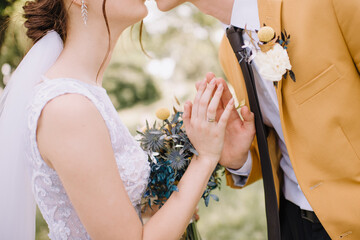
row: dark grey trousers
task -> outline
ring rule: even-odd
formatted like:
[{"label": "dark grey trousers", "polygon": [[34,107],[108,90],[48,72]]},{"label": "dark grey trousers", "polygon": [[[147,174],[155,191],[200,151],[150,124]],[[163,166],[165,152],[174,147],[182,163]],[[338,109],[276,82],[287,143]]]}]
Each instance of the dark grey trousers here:
[{"label": "dark grey trousers", "polygon": [[287,200],[283,197],[281,197],[280,206],[280,216],[281,234],[282,240],[331,240],[331,239],[324,228],[320,222],[314,223],[306,219],[302,218],[301,214],[301,210],[298,206]]}]

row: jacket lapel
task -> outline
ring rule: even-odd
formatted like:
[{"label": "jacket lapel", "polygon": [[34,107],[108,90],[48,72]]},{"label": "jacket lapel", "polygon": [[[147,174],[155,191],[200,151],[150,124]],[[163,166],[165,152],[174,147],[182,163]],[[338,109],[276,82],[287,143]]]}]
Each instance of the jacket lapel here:
[{"label": "jacket lapel", "polygon": [[271,27],[275,30],[278,35],[281,33],[281,18],[282,0],[257,0],[258,2],[260,25],[262,26],[265,24]]},{"label": "jacket lapel", "polygon": [[[258,2],[259,16],[260,20],[260,24],[262,27],[265,23],[268,26],[272,27],[276,32],[277,36],[280,36],[282,29],[281,22],[282,24],[282,17],[281,19],[282,13],[282,1],[284,0],[257,0]],[[276,92],[278,97],[280,112],[282,108],[282,97],[281,93],[282,85],[282,81],[280,81],[276,90]]]}]

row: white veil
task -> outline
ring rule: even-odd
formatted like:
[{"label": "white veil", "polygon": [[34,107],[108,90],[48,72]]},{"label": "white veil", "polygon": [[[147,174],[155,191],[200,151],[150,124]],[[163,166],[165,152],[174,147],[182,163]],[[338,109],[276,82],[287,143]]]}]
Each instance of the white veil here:
[{"label": "white veil", "polygon": [[13,74],[3,93],[0,97],[0,239],[15,240],[33,240],[35,237],[35,216],[36,212],[35,203],[31,187],[29,162],[26,156],[26,138],[25,134],[27,126],[27,118],[26,109],[32,95],[32,89],[40,80],[42,75],[54,64],[63,48],[63,43],[58,33],[51,31],[32,47]]}]

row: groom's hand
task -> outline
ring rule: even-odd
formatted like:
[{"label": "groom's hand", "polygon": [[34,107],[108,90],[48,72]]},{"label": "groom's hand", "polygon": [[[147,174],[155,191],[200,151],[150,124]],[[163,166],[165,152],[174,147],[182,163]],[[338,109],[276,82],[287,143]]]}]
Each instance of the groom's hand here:
[{"label": "groom's hand", "polygon": [[[220,164],[226,167],[233,169],[238,169],[242,167],[246,161],[248,156],[248,152],[255,135],[255,130],[254,115],[247,106],[241,107],[241,114],[244,120],[243,121],[235,108],[232,110],[227,126],[225,134],[224,145],[221,157]],[[232,97],[232,95],[229,89],[225,80],[221,78],[216,79],[217,86],[221,84],[224,86],[223,94],[221,99],[221,103],[217,110],[217,119],[221,116],[223,112],[225,107]],[[206,76],[207,81],[209,82],[216,76],[212,73],[208,73]],[[196,86],[197,90],[199,85],[197,82]]]}]

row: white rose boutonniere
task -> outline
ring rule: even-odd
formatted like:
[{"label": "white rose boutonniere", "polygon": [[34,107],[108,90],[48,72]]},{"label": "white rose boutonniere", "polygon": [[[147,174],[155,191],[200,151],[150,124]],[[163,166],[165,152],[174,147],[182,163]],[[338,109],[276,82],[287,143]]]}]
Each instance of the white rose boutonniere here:
[{"label": "white rose boutonniere", "polygon": [[286,31],[282,32],[281,36],[277,37],[275,32],[272,28],[268,26],[264,26],[257,32],[259,40],[257,43],[252,36],[252,33],[246,30],[251,40],[245,42],[244,48],[248,48],[251,53],[250,57],[248,59],[249,62],[254,61],[258,72],[263,79],[265,80],[274,82],[274,85],[277,86],[277,83],[284,78],[286,79],[288,74],[295,83],[296,80],[295,75],[292,69],[287,51],[288,44],[290,43],[290,35],[287,35]]},{"label": "white rose boutonniere", "polygon": [[283,77],[283,75],[287,73],[287,71],[291,70],[291,66],[289,58],[287,52],[280,44],[276,43],[271,49],[266,52],[258,51],[253,61],[256,65],[258,72],[264,80],[276,82],[280,81]]}]

